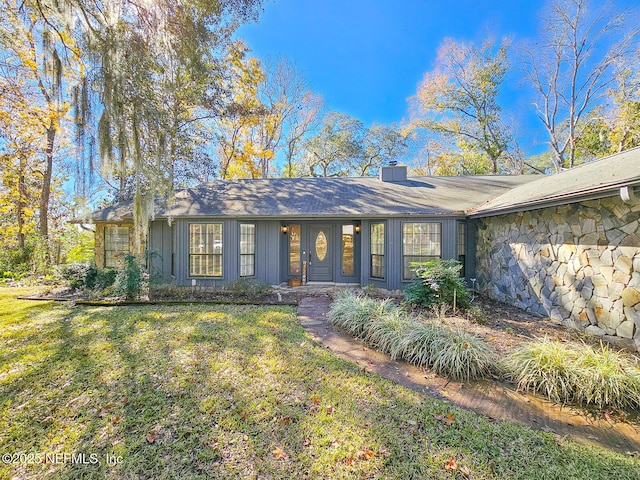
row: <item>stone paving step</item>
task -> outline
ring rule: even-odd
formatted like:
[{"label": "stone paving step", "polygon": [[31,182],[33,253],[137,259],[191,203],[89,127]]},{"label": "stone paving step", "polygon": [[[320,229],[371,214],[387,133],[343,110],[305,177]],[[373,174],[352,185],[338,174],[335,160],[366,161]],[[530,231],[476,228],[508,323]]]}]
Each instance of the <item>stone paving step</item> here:
[{"label": "stone paving step", "polygon": [[592,418],[573,408],[554,404],[535,396],[517,392],[512,385],[495,381],[481,381],[466,383],[456,383],[402,361],[395,361],[386,355],[371,349],[362,342],[335,328],[329,323],[327,316],[331,300],[326,296],[304,296],[299,300],[298,317],[300,322],[314,340],[322,344],[339,357],[358,364],[365,370],[376,374],[419,392],[436,397],[458,406],[496,420],[506,420],[565,437],[569,437],[583,443],[594,444],[623,453],[640,455],[640,429],[628,423]]}]

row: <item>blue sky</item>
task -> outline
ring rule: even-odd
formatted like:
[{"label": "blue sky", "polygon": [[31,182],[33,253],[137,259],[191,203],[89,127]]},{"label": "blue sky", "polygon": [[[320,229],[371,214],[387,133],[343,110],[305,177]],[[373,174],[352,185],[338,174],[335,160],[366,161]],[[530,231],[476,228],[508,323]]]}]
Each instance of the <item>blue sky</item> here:
[{"label": "blue sky", "polygon": [[[257,58],[285,56],[296,63],[315,91],[323,95],[328,108],[349,114],[368,124],[372,122],[389,123],[402,121],[407,111],[407,98],[415,93],[417,85],[426,71],[432,69],[438,47],[446,36],[461,40],[480,40],[491,35],[496,37],[511,36],[516,42],[537,36],[540,26],[540,13],[545,2],[533,0],[368,0],[277,0],[266,3],[258,24],[244,25],[237,34],[247,42]],[[534,113],[529,92],[522,84],[520,72],[513,72],[506,81],[502,101],[506,109],[516,117],[521,145],[529,155],[545,150],[546,136]],[[619,0],[622,5],[637,5],[637,1]]]}]

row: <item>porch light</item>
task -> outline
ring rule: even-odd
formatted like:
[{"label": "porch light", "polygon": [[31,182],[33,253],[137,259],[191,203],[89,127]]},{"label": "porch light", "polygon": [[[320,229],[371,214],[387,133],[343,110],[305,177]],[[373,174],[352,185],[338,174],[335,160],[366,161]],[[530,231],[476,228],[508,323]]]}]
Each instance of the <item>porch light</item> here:
[{"label": "porch light", "polygon": [[357,225],[355,225],[354,229],[356,234],[359,234],[361,231],[361,227],[358,223]]},{"label": "porch light", "polygon": [[288,226],[286,225],[282,225],[281,228],[281,232],[286,235],[288,231]]}]

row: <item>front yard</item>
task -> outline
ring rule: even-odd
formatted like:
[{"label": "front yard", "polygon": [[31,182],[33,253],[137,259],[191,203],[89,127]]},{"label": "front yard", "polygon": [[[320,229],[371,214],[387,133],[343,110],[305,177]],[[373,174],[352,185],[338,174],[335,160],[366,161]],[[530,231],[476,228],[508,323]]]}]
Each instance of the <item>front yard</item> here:
[{"label": "front yard", "polygon": [[294,309],[285,307],[207,306],[72,307],[65,304],[13,300],[17,289],[0,290],[0,478],[271,478],[534,478],[639,479],[640,460],[566,441],[505,422],[494,422],[383,380],[333,356],[309,338],[297,321]]}]

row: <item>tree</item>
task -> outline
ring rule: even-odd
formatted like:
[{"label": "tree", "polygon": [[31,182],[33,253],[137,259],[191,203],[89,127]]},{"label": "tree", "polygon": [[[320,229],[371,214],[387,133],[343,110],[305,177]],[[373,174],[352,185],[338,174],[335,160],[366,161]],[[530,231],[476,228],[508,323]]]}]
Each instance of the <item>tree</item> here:
[{"label": "tree", "polygon": [[538,115],[549,136],[549,144],[554,154],[555,170],[573,167],[576,163],[579,141],[592,122],[587,117],[601,101],[616,78],[615,66],[626,57],[638,34],[638,29],[624,30],[626,12],[614,14],[606,5],[592,9],[593,4],[587,0],[556,0],[545,15],[545,27],[542,41],[525,49],[526,74],[536,92],[538,99],[535,104]]},{"label": "tree", "polygon": [[374,124],[366,130],[362,142],[362,154],[357,166],[358,171],[356,173],[361,176],[369,175],[376,172],[378,168],[386,164],[391,160],[395,160],[406,152],[408,147],[405,135],[395,126],[390,126],[379,124]]},{"label": "tree", "polygon": [[[175,2],[171,0],[157,0],[153,2],[115,1],[104,8],[99,4],[69,0],[79,18],[92,57],[91,86],[98,94],[93,102],[87,102],[97,120],[97,142],[104,177],[118,179],[118,199],[131,196],[134,201],[135,246],[138,252],[149,218],[153,218],[153,198],[171,196],[176,170],[189,170],[188,158],[199,158],[191,153],[204,145],[200,138],[201,123],[228,112],[232,92],[225,91],[228,69],[222,58],[233,32],[239,23],[253,18],[262,0],[210,0]],[[76,98],[86,97],[82,91]]]},{"label": "tree", "polygon": [[437,133],[459,145],[465,145],[470,150],[487,157],[491,164],[492,173],[500,173],[502,169],[501,160],[510,147],[511,135],[502,117],[502,109],[498,103],[499,90],[508,67],[507,56],[509,42],[504,38],[498,47],[493,40],[488,40],[478,47],[472,43],[458,42],[452,39],[446,39],[439,49],[435,68],[425,74],[416,95],[412,100],[413,108],[411,127],[416,128],[425,128]]},{"label": "tree", "polygon": [[304,154],[302,162],[308,175],[315,177],[348,176],[353,173],[362,155],[362,138],[364,134],[364,127],[360,121],[348,115],[336,112],[330,112],[323,120],[318,133],[309,139],[304,146]]},{"label": "tree", "polygon": [[267,61],[264,66],[264,79],[259,86],[259,96],[266,112],[255,129],[254,137],[259,146],[258,150],[261,154],[259,160],[261,168],[261,176],[267,179],[270,169],[270,163],[280,150],[284,150],[287,167],[285,174],[292,175],[292,161],[298,150],[302,138],[313,126],[322,105],[321,97],[312,93],[307,83],[298,70],[295,65],[282,58],[275,63]]},{"label": "tree", "polygon": [[[36,1],[7,1],[0,6],[0,44],[4,53],[1,84],[3,95],[1,107],[5,115],[10,112],[13,126],[3,130],[6,134],[10,129],[9,142],[15,143],[17,130],[23,138],[28,135],[41,140],[28,144],[37,149],[42,159],[37,168],[33,168],[32,172],[39,176],[40,186],[38,212],[38,230],[41,237],[45,264],[49,264],[49,213],[54,165],[54,157],[61,125],[70,107],[66,85],[76,79],[80,65],[79,51],[71,34],[69,19],[65,11],[54,4]],[[19,178],[23,176],[27,164],[24,148],[17,152],[20,159]],[[23,204],[21,198],[17,205],[18,232],[23,230]],[[20,237],[19,244],[24,246],[24,238]]]},{"label": "tree", "polygon": [[[252,131],[257,128],[269,113],[258,97],[258,87],[264,79],[264,74],[258,59],[246,57],[248,49],[243,42],[238,41],[230,46],[225,62],[230,66],[231,72],[227,80],[228,84],[227,89],[231,94],[231,100],[227,109],[223,114],[214,117],[215,127],[214,133],[217,145],[220,178],[257,178],[261,176],[261,170],[259,162],[261,158],[272,157],[273,151],[269,154],[261,149],[261,145],[254,142],[252,138]],[[266,127],[271,131],[273,125]]]}]

